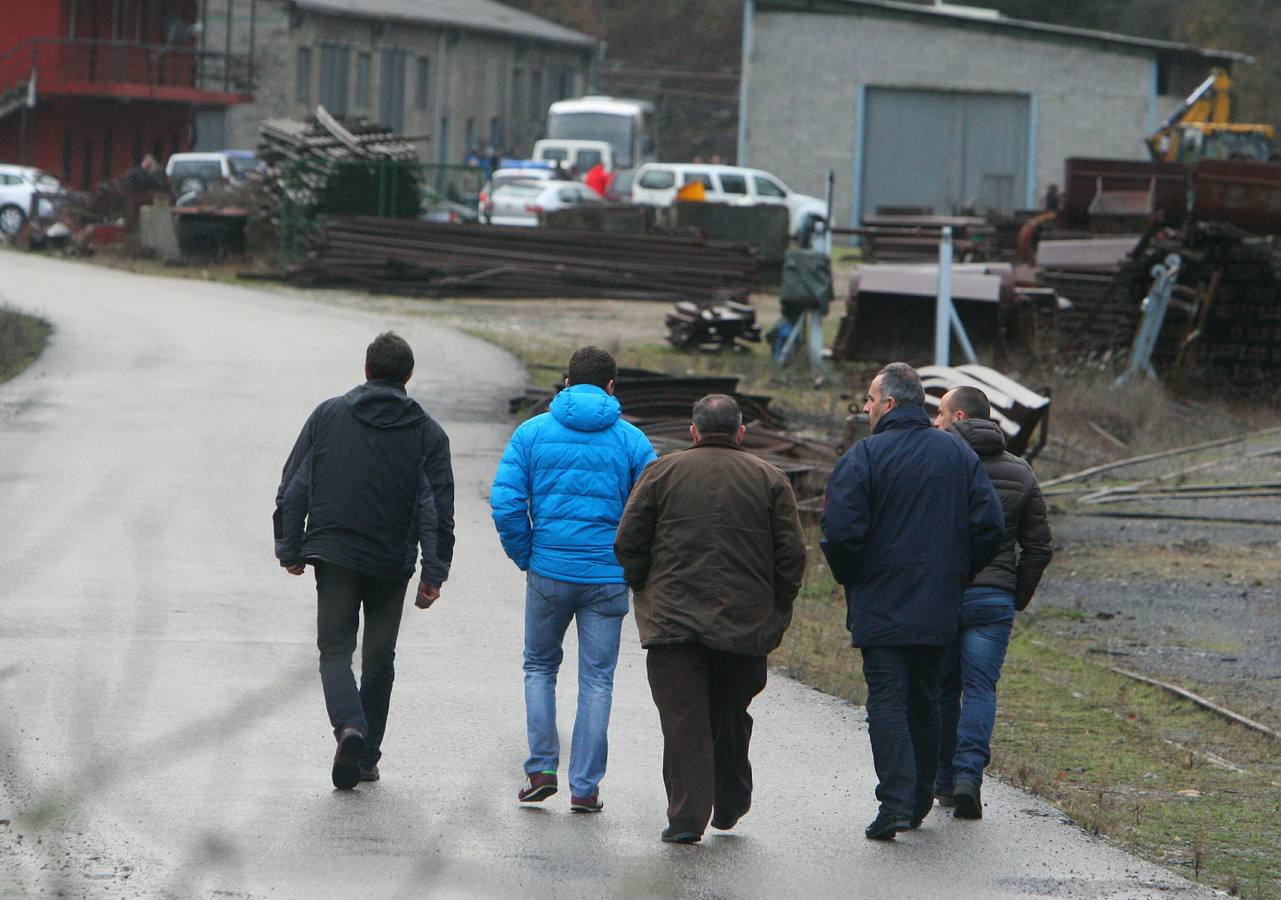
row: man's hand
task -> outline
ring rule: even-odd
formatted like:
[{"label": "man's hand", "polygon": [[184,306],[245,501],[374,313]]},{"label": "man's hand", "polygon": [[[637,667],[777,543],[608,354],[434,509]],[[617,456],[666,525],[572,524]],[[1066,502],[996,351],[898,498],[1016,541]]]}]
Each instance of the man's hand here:
[{"label": "man's hand", "polygon": [[430,584],[424,581],[420,581],[417,592],[415,605],[421,609],[429,609],[440,596],[440,586]]},{"label": "man's hand", "polygon": [[283,566],[284,569],[290,574],[297,576],[303,575],[305,571],[305,563],[295,563],[297,564]]}]

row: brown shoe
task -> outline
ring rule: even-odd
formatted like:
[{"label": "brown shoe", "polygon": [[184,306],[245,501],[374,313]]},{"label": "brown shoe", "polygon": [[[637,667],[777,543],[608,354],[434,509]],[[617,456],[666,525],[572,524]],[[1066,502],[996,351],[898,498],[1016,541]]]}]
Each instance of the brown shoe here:
[{"label": "brown shoe", "polygon": [[528,774],[523,787],[518,793],[518,800],[523,803],[540,802],[555,794],[558,789],[558,782],[556,773],[539,772]]}]

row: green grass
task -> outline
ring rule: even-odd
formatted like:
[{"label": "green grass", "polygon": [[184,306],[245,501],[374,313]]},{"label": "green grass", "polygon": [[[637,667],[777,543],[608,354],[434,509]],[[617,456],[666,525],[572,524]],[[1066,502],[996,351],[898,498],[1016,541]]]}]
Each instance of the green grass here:
[{"label": "green grass", "polygon": [[20,373],[42,354],[52,327],[43,320],[0,305],[0,382],[10,379]]},{"label": "green grass", "polygon": [[[1250,899],[1281,897],[1281,746],[1158,689],[1122,677],[1086,655],[1084,647],[1050,637],[1040,622],[1072,611],[1048,609],[1019,615],[1001,681],[991,771],[1008,782],[1047,799],[1088,832],[1105,835],[1140,856],[1162,864],[1187,877]],[[813,534],[808,578],[796,605],[793,624],[771,662],[791,677],[852,702],[862,703],[866,696],[857,654],[849,645],[843,594],[824,567]]]}]

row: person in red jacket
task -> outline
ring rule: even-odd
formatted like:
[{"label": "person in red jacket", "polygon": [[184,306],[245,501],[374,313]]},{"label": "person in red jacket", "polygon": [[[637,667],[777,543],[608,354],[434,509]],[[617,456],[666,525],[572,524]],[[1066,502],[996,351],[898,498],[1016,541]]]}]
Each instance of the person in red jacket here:
[{"label": "person in red jacket", "polygon": [[597,163],[588,172],[584,178],[584,183],[598,194],[604,196],[605,191],[608,184],[609,177],[602,163]]}]

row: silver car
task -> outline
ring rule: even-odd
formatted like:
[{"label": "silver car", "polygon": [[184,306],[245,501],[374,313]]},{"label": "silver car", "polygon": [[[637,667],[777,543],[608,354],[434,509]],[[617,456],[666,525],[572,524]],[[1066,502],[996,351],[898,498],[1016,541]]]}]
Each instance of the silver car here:
[{"label": "silver car", "polygon": [[[57,178],[39,169],[14,165],[0,164],[0,232],[9,237],[15,236],[25,223],[31,207],[33,195],[37,193],[63,195],[66,189]],[[38,211],[40,217],[53,216],[53,206],[48,199],[41,199]]]}]

